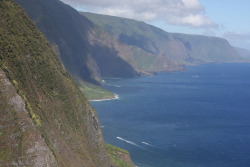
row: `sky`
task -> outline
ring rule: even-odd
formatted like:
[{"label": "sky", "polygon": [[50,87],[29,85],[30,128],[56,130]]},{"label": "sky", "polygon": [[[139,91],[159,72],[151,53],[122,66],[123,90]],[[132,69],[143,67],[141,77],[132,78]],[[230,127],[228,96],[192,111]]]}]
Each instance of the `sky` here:
[{"label": "sky", "polygon": [[173,32],[191,34],[195,34],[221,37],[226,39],[234,46],[245,48],[250,50],[250,17],[250,1],[248,0],[60,0],[80,11],[85,11],[95,13],[129,18],[145,22],[160,28],[168,32]]}]

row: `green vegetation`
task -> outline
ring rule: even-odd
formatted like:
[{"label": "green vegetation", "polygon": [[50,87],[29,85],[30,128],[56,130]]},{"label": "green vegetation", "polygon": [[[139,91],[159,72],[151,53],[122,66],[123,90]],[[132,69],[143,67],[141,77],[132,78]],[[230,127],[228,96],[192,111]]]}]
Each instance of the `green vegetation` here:
[{"label": "green vegetation", "polygon": [[[30,152],[25,152],[38,143],[37,139],[43,140],[46,146],[39,146],[38,150],[48,148],[56,160],[57,166],[80,166],[84,164],[89,167],[93,167],[110,166],[111,162],[101,135],[96,114],[93,110],[75,82],[70,77],[63,67],[50,46],[50,44],[43,35],[30,20],[21,8],[10,0],[0,0],[0,67],[16,89],[11,90],[13,94],[3,94],[0,90],[0,116],[4,116],[7,121],[1,122],[0,143],[0,166],[10,166],[10,164],[19,163],[25,166],[31,166],[37,156]],[[91,97],[101,96],[105,98],[113,95],[112,93],[99,89],[96,86],[80,81],[81,90]],[[20,115],[8,102],[10,96],[16,97],[17,92],[25,103],[25,107],[29,114]],[[115,161],[117,167],[123,167],[124,163],[116,158],[113,151],[112,157]],[[33,129],[27,126],[29,122],[31,117],[35,125]],[[50,163],[50,158],[45,156],[46,162]],[[21,100],[14,105],[22,105]],[[6,88],[1,83],[0,88]]]},{"label": "green vegetation", "polygon": [[125,158],[130,156],[129,155],[128,151],[122,149],[118,147],[108,144],[106,144],[106,149],[111,159],[113,164],[118,167],[131,167],[134,165],[130,162],[128,162],[124,159],[127,159]]},{"label": "green vegetation", "polygon": [[[42,33],[38,31],[35,25],[27,16],[21,8],[10,0],[0,0],[0,66],[14,86],[16,90],[25,102],[25,106],[37,129],[41,136],[56,159],[59,166],[78,166],[83,163],[90,167],[99,166],[108,166],[109,163],[99,129],[94,127],[94,123],[98,122],[95,115],[91,118],[94,113],[85,97],[82,94],[77,85],[63,68],[58,58],[50,47],[50,43],[45,38]],[[0,142],[1,154],[0,160],[2,164],[11,163],[16,161],[28,159],[31,155],[25,152],[25,148],[29,147],[36,143],[36,136],[29,131],[23,133],[21,125],[19,125],[19,119],[25,119],[24,117],[20,118],[14,112],[10,112],[5,106],[5,104],[0,104],[0,115],[7,115],[12,121],[0,123],[7,124],[0,127],[9,127],[13,129],[4,129],[0,138],[5,140]],[[9,145],[18,146],[15,150],[12,150],[10,155],[2,149]],[[7,140],[8,134],[17,136],[12,140]],[[32,163],[26,161],[24,166],[31,166],[26,163]],[[70,154],[74,159],[68,157]],[[14,132],[14,134],[9,134],[9,132]],[[8,161],[4,158],[8,156]]]},{"label": "green vegetation", "polygon": [[82,81],[79,81],[78,84],[82,93],[84,94],[84,96],[90,100],[108,99],[114,98],[114,93],[112,93],[112,92],[102,88],[99,86],[93,85],[93,84]]},{"label": "green vegetation", "polygon": [[7,161],[9,160],[11,152],[10,154],[10,150],[6,149],[1,149],[0,152],[0,158],[1,156],[0,161],[0,166],[2,162]]},{"label": "green vegetation", "polygon": [[28,111],[30,116],[33,120],[35,124],[37,127],[41,127],[42,125],[41,121],[38,115],[34,113],[34,112],[31,106],[26,97],[23,93],[22,90],[19,89],[18,84],[16,80],[12,80],[12,83],[16,89],[18,93],[22,98],[25,102],[25,106],[27,110]]}]

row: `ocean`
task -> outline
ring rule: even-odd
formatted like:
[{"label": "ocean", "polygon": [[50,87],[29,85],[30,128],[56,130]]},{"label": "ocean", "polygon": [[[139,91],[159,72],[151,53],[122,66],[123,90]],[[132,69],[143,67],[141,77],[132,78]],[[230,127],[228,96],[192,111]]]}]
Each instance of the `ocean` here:
[{"label": "ocean", "polygon": [[139,167],[234,167],[238,166],[243,167],[250,167],[250,64],[240,63],[224,63],[222,64],[209,64],[198,66],[187,67],[185,72],[158,73],[158,75],[150,77],[142,77],[130,79],[106,79],[103,86],[119,95],[119,99],[105,101],[91,102],[98,114],[100,121],[105,141],[109,143],[128,150],[134,163]]}]

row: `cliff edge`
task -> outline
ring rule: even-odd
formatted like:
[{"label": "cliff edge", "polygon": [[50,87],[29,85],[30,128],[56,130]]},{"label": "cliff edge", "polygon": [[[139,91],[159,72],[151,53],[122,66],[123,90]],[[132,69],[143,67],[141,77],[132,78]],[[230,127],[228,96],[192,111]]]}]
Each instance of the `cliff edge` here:
[{"label": "cliff edge", "polygon": [[39,167],[43,166],[78,167],[107,167],[114,166],[106,149],[99,126],[99,122],[96,113],[82,94],[76,84],[64,69],[58,58],[51,48],[49,43],[43,35],[36,27],[21,8],[10,0],[0,0],[0,89],[0,166],[26,166]]}]

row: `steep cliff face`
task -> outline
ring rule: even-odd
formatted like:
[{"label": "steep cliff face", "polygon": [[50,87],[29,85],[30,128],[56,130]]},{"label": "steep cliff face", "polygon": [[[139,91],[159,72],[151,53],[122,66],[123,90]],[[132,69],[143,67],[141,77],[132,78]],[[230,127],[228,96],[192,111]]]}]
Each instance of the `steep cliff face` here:
[{"label": "steep cliff face", "polygon": [[102,36],[100,40],[102,40],[104,45],[112,46],[119,53],[118,55],[124,60],[131,64],[133,68],[137,71],[142,73],[150,71],[174,71],[183,70],[183,64],[170,58],[165,56],[165,52],[166,50],[173,55],[185,53],[185,49],[178,49],[176,52],[175,48],[180,48],[181,43],[172,38],[170,38],[169,34],[157,28],[148,25],[142,22],[136,21],[129,19],[125,19],[117,17],[107,16],[95,14],[80,12],[85,16],[95,23],[98,28],[98,26],[109,35]]},{"label": "steep cliff face", "polygon": [[187,63],[191,63],[196,61],[201,62],[207,63],[208,62],[231,62],[244,61],[246,60],[242,57],[240,55],[235,49],[235,48],[231,46],[227,40],[220,38],[216,37],[212,37],[197,35],[177,34],[172,33],[172,35],[174,39],[181,41],[185,47],[188,53],[192,59],[190,61],[189,59],[185,60]]},{"label": "steep cliff face", "polygon": [[83,15],[90,19],[94,23],[99,26],[112,37],[118,41],[118,42],[113,41],[116,50],[121,54],[118,55],[128,62],[138,71],[163,71],[182,70],[184,65],[194,65],[202,63],[215,62],[231,62],[248,61],[240,56],[236,50],[224,39],[214,37],[210,37],[198,35],[192,35],[172,33],[168,33],[160,29],[142,22],[137,21],[130,19],[102,15],[83,12],[79,12]]},{"label": "steep cliff face", "polygon": [[[91,45],[89,39],[90,34],[93,32],[94,24],[85,17],[81,15],[75,10],[69,6],[57,0],[13,0],[22,6],[30,17],[49,40],[50,42],[58,52],[60,59],[67,70],[76,80],[80,79],[88,82],[97,83],[101,77],[134,77],[138,75],[131,66],[117,55],[117,51],[110,47],[103,45]],[[116,66],[113,68],[109,67],[111,61]]]},{"label": "steep cliff face", "polygon": [[37,30],[35,25],[31,22],[25,13],[15,4],[9,0],[0,0],[0,7],[0,84],[0,148],[0,166],[58,166],[73,167],[82,166],[91,167],[111,166],[111,162],[106,151],[99,126],[99,123],[95,112],[81,93],[75,83],[66,72],[51,48],[49,43],[41,33]]},{"label": "steep cliff face", "polygon": [[0,117],[1,118],[0,125],[0,142],[1,140],[0,147],[0,166],[31,166],[35,167],[48,166],[58,166],[55,158],[45,141],[42,137],[39,130],[36,127],[25,106],[25,102],[22,98],[17,92],[15,88],[6,76],[3,70],[0,69],[0,110],[1,108]]},{"label": "steep cliff face", "polygon": [[127,55],[133,54],[130,51],[130,47],[127,45],[122,44],[99,27],[95,26],[94,28],[88,36],[89,42],[91,46],[92,54],[91,54],[96,62],[99,68],[101,76],[104,77],[126,78],[130,78],[135,77],[139,75],[138,70],[137,72],[130,63],[123,59],[122,55],[126,54]]},{"label": "steep cliff face", "polygon": [[60,58],[64,66],[71,75],[92,82],[96,82],[100,76],[96,70],[95,63],[90,55],[90,51],[88,42],[87,37],[88,32],[91,30],[92,24],[89,20],[84,17],[79,16],[79,14],[69,6],[66,5],[59,1],[55,0],[14,0],[24,8],[29,15],[31,19],[35,22],[37,26],[49,40],[54,47],[58,52]]}]

